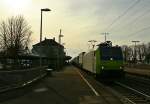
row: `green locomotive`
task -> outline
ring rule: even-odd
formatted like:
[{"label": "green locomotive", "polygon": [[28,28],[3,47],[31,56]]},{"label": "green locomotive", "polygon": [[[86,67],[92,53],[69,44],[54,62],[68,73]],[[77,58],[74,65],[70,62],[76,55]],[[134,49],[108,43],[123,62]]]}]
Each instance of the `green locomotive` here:
[{"label": "green locomotive", "polygon": [[[107,42],[99,44],[97,49],[95,51],[91,51],[87,53],[81,54],[80,53],[78,57],[83,57],[82,62],[80,60],[82,58],[79,58],[79,59],[78,65],[79,63],[80,61],[80,66],[82,63],[82,68],[87,71],[92,73],[93,74],[97,77],[106,78],[120,78],[124,76],[123,65],[123,56],[122,52],[121,47],[117,46],[112,46],[112,43],[109,41],[107,41]],[[81,55],[83,56],[80,56]]]},{"label": "green locomotive", "polygon": [[123,69],[123,56],[122,52],[121,47],[115,46],[114,48],[113,46],[108,44],[107,46],[107,44],[103,46],[102,43],[96,51],[96,74],[101,77],[113,78],[125,76],[122,74],[124,74]]}]

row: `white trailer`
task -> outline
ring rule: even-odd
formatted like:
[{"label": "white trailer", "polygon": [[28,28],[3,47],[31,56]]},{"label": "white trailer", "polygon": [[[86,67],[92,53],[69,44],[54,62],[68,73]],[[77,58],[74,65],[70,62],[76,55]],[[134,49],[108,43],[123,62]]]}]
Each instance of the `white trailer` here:
[{"label": "white trailer", "polygon": [[83,58],[83,69],[84,69],[92,73],[95,73],[96,75],[96,58],[95,51],[91,51],[87,53],[86,53]]},{"label": "white trailer", "polygon": [[79,64],[81,68],[83,64],[83,59],[85,52],[83,52],[79,54]]}]

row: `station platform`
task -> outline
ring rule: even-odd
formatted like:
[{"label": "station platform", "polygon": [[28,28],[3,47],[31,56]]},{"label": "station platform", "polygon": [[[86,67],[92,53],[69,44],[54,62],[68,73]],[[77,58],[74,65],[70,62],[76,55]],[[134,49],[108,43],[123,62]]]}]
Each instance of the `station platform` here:
[{"label": "station platform", "polygon": [[[41,80],[36,84],[34,86],[30,86],[32,87],[31,89],[27,89],[27,91],[22,91],[23,93],[23,95],[18,97],[13,98],[3,102],[0,102],[2,104],[108,104],[108,102],[104,100],[104,96],[98,95],[95,94],[91,88],[83,79],[79,73],[77,68],[73,66],[68,66],[64,68],[62,68],[64,69],[58,72],[56,71],[52,72],[52,75],[45,78]],[[118,103],[113,103],[113,99],[109,96],[107,94],[107,98],[111,99],[112,103],[112,104],[116,104]],[[22,92],[17,92],[16,90],[16,93],[20,93]]]},{"label": "station platform", "polygon": [[148,77],[150,78],[150,69],[142,69],[138,68],[140,69],[136,68],[133,68],[125,67],[124,71],[125,69],[125,73],[126,72],[130,74],[139,75],[139,76]]}]

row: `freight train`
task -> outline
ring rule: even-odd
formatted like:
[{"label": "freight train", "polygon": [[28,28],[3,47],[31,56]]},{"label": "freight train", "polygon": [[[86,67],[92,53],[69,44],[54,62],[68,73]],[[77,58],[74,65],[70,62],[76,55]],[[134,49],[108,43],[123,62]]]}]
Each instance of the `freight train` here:
[{"label": "freight train", "polygon": [[124,76],[123,65],[123,56],[122,52],[121,47],[117,46],[112,46],[112,42],[110,41],[106,41],[106,42],[99,44],[97,49],[89,52],[87,53],[83,52],[81,53],[76,57],[72,60],[72,63],[85,70],[91,73],[98,78],[104,78],[109,79],[122,78]]}]

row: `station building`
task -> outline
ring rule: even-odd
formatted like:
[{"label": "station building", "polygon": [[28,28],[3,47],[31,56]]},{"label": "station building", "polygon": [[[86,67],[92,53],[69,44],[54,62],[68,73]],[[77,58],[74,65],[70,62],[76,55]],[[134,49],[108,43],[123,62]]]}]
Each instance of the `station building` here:
[{"label": "station building", "polygon": [[48,59],[48,64],[50,68],[59,70],[64,64],[65,62],[66,53],[64,51],[64,46],[60,44],[55,41],[55,38],[51,39],[46,39],[45,37],[45,41],[44,39],[41,43],[38,43],[34,45],[33,44],[32,52],[33,54],[41,56],[40,55],[43,57],[47,57]]}]

